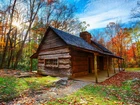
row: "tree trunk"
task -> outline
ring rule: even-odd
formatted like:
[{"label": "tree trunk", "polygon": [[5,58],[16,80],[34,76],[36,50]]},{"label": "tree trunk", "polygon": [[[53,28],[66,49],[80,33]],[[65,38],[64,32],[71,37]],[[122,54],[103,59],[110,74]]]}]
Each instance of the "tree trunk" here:
[{"label": "tree trunk", "polygon": [[6,39],[6,44],[4,48],[2,59],[1,63],[0,68],[4,68],[3,67],[5,61],[6,55],[8,44],[8,39]]},{"label": "tree trunk", "polygon": [[37,0],[33,0],[33,2],[31,2],[31,0],[30,1],[30,19],[29,23],[30,21],[29,25],[28,30],[27,29],[22,45],[21,43],[21,47],[17,53],[16,60],[14,65],[14,69],[17,67],[19,60],[21,57],[24,46],[26,40],[29,32],[33,23],[34,20],[38,12],[41,7],[41,1],[38,3],[36,11],[34,11],[35,5],[35,1]]},{"label": "tree trunk", "polygon": [[8,47],[8,41],[11,39],[9,37],[12,30],[11,28],[7,34],[6,44],[4,48],[2,59],[2,61],[0,67],[1,68],[3,68],[4,62],[5,62],[6,54]]},{"label": "tree trunk", "polygon": [[110,68],[109,63],[109,59],[107,55],[107,75],[109,78],[109,70]]},{"label": "tree trunk", "polygon": [[26,40],[29,32],[31,28],[32,23],[30,23],[29,27],[26,33],[22,44],[21,47],[17,53],[16,60],[14,65],[14,69],[17,67],[19,59],[21,58],[22,53],[24,46]]},{"label": "tree trunk", "polygon": [[10,68],[10,64],[12,59],[13,52],[12,48],[11,50],[8,62],[7,68]]},{"label": "tree trunk", "polygon": [[118,60],[118,69],[120,73],[120,69],[119,58]]},{"label": "tree trunk", "polygon": [[11,46],[12,44],[12,43],[10,39],[10,34],[13,29],[12,30],[12,26],[13,20],[14,10],[16,3],[17,0],[14,0],[13,6],[12,9],[12,13],[10,15],[10,21],[9,26],[10,24],[9,32],[7,34],[6,45],[3,52],[2,62],[1,63],[0,68],[2,68],[5,61],[7,49],[8,49],[8,42],[9,40]]},{"label": "tree trunk", "polygon": [[97,56],[98,55],[94,54],[94,65],[95,77],[95,82],[98,83],[98,79],[97,68]]}]

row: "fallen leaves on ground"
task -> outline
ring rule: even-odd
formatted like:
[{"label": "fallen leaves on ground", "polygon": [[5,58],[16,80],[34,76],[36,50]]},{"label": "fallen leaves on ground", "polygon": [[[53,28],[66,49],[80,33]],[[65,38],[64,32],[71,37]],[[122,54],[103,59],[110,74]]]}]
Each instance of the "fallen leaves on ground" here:
[{"label": "fallen leaves on ground", "polygon": [[[138,105],[136,104],[140,103],[140,72],[125,72],[123,71],[119,73],[108,79],[103,82],[102,82],[98,84],[106,87],[108,87],[108,89],[105,89],[103,90],[107,92],[107,94],[112,95],[116,97],[117,97],[118,100],[122,100],[126,101],[130,104]],[[113,86],[113,88],[109,88],[112,86]]]},{"label": "fallen leaves on ground", "polygon": [[34,77],[32,76],[36,77],[40,77],[40,75],[35,72],[28,72],[19,70],[5,69],[0,69],[0,77],[7,77],[12,76],[20,78],[21,77],[32,77],[30,76]]},{"label": "fallen leaves on ground", "polygon": [[[105,91],[107,93],[108,97],[105,97],[104,100],[106,103],[110,101],[112,99],[108,96],[110,95],[113,96],[117,98],[117,100],[129,100],[129,103],[135,104],[136,103],[140,103],[140,89],[140,83],[131,84],[130,86],[131,90],[130,92],[129,86],[123,87],[123,85],[127,80],[127,84],[129,85],[129,81],[128,80],[140,79],[140,72],[123,72],[125,71],[121,72],[108,79],[103,82],[96,85],[95,86],[95,87],[99,85],[102,87],[102,91]],[[69,104],[74,104],[72,103],[79,105],[90,103],[92,103],[96,101],[94,96],[91,95],[88,99],[87,97],[89,96],[88,94],[85,98],[83,95],[84,98],[79,98],[79,100],[77,95],[75,98],[71,98],[68,102],[67,98],[65,99],[59,99],[57,100],[52,98],[50,101],[54,102],[54,101],[59,103],[60,104],[61,104],[65,102]],[[39,90],[39,94],[37,92],[32,96],[22,96],[13,100],[14,101],[9,102],[9,104],[15,104],[19,103],[31,105],[35,103],[37,100],[36,99],[36,95],[39,95],[43,94],[44,92],[49,90]],[[0,77],[6,76],[17,75],[21,74],[21,71],[17,70],[0,70]],[[119,102],[115,101],[114,100],[114,104],[121,105],[125,104],[124,103],[120,101]],[[38,101],[39,102],[35,104],[44,104],[44,103],[43,99],[42,101]],[[117,88],[109,88],[109,86],[117,86]],[[98,103],[97,101],[95,105],[98,105]],[[80,94],[80,97],[81,97],[82,94]],[[4,101],[3,104],[6,104]],[[97,92],[96,94],[98,94]]]},{"label": "fallen leaves on ground", "polygon": [[120,72],[117,74],[111,77],[103,82],[102,82],[98,84],[105,85],[109,85],[122,86],[122,83],[127,80],[135,79],[136,78],[140,79],[140,72],[127,72],[121,71],[123,72]]},{"label": "fallen leaves on ground", "polygon": [[81,105],[86,105],[90,104],[91,105],[100,105],[100,103],[110,105],[139,105],[140,101],[140,72],[123,72],[125,71],[121,72],[108,79],[101,83],[93,85],[94,86],[89,86],[84,89],[81,89],[82,92],[78,91],[74,94],[64,98],[51,100],[48,102],[47,103],[47,104],[52,105],[61,105],[62,101],[64,104]]}]

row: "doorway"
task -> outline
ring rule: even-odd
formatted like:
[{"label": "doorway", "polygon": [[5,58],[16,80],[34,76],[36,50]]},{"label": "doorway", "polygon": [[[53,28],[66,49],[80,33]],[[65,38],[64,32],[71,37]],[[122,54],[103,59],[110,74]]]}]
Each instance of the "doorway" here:
[{"label": "doorway", "polygon": [[91,61],[91,57],[88,57],[88,73],[92,73],[92,68],[91,63],[92,65]]},{"label": "doorway", "polygon": [[104,68],[104,60],[103,56],[98,56],[97,59],[97,69],[99,70],[103,70]]}]

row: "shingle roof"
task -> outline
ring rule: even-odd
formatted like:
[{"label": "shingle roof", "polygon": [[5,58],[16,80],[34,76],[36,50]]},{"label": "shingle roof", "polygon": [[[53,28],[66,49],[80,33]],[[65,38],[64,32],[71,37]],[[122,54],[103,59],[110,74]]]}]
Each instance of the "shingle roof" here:
[{"label": "shingle roof", "polygon": [[114,54],[102,45],[96,42],[97,41],[92,41],[93,44],[100,48],[103,52],[112,54]]},{"label": "shingle roof", "polygon": [[[72,35],[68,33],[57,29],[49,26],[49,27],[46,32],[48,32],[48,30],[52,29],[66,44],[71,45],[76,47],[81,48],[95,52],[99,52],[101,54],[107,55],[118,58],[123,59],[120,57],[115,55],[107,49],[98,43],[93,41],[92,42],[98,47],[97,48],[86,42],[85,40],[81,38],[74,35]],[[45,38],[43,38],[40,45],[39,44],[39,48],[38,48],[36,53],[31,56],[31,58],[36,58],[38,55],[38,53],[40,49],[40,47],[44,39]],[[97,49],[98,48],[102,49],[101,50]]]},{"label": "shingle roof", "polygon": [[102,54],[111,56],[116,57],[122,59],[121,57],[115,55],[110,51],[100,44],[94,41],[92,41],[96,46],[103,50],[103,51],[98,50],[97,48],[88,43],[83,39],[74,35],[68,33],[57,29],[52,27],[49,27],[60,37],[62,37],[60,38],[64,40],[63,41],[69,45],[75,46],[78,47],[89,50],[98,52]]},{"label": "shingle roof", "polygon": [[63,31],[57,29],[52,27],[50,27],[60,38],[61,36],[61,40],[62,39],[69,45],[75,46],[78,47],[89,50],[93,51],[100,52],[98,49],[89,44],[83,39],[74,35],[72,35]]}]

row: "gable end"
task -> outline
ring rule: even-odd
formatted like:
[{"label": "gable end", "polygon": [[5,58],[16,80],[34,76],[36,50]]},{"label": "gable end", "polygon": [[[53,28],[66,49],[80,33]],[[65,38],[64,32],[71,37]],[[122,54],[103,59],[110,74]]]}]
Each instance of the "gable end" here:
[{"label": "gable end", "polygon": [[49,32],[46,32],[44,37],[41,43],[40,50],[44,50],[52,48],[61,47],[62,46],[66,46],[66,44],[57,34],[56,36],[56,32],[55,34],[51,29],[49,30],[47,31]]}]

